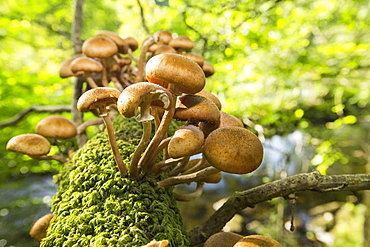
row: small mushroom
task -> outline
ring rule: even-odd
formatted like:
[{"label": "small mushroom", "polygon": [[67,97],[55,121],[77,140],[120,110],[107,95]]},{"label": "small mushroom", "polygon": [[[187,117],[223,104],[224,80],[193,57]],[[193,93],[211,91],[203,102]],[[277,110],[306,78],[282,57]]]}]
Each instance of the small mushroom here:
[{"label": "small mushroom", "polygon": [[[148,145],[150,139],[152,126],[151,122],[154,118],[150,112],[152,102],[160,105],[163,109],[167,110],[174,105],[171,93],[161,86],[147,82],[140,82],[131,85],[125,88],[119,97],[117,103],[118,111],[124,116],[128,118],[136,116],[140,108],[140,113],[136,119],[138,122],[142,122],[143,126],[143,136],[132,157],[130,167],[130,175],[135,178],[138,177],[141,167],[137,167],[142,153]],[[150,155],[148,152],[146,155]]]},{"label": "small mushroom", "polygon": [[222,171],[235,174],[247,174],[257,169],[261,164],[263,157],[263,147],[258,137],[248,130],[240,127],[230,126],[219,128],[211,132],[205,140],[204,149],[204,153],[205,157],[210,164]]},{"label": "small mushroom", "polygon": [[155,56],[148,60],[146,67],[146,76],[148,81],[162,86],[167,88],[168,85],[174,87],[169,90],[178,95],[178,91],[188,94],[192,94],[196,93],[200,91],[204,88],[206,82],[204,74],[201,68],[193,61],[183,56],[178,54],[167,53]]},{"label": "small mushroom", "polygon": [[50,152],[51,146],[48,140],[44,137],[38,134],[21,134],[10,139],[7,144],[6,149],[9,151],[25,154],[34,159],[41,160],[55,160],[61,163],[66,163],[67,159],[63,157],[56,155],[46,155]]},{"label": "small mushroom", "polygon": [[82,73],[84,76],[87,82],[91,88],[95,88],[98,87],[98,86],[92,77],[92,73],[98,73],[102,72],[103,68],[103,65],[98,61],[94,59],[87,57],[78,57],[71,62],[70,66],[73,73]]},{"label": "small mushroom", "polygon": [[169,241],[167,240],[155,241],[157,240],[152,240],[151,242],[146,245],[140,247],[167,247],[169,243]]},{"label": "small mushroom", "polygon": [[108,137],[113,153],[115,161],[119,169],[121,175],[124,176],[127,174],[127,169],[125,164],[122,159],[117,145],[115,136],[112,122],[109,116],[110,111],[107,107],[111,105],[116,104],[121,92],[115,88],[105,87],[99,87],[87,91],[79,97],[77,104],[77,109],[82,112],[85,112],[92,109],[97,109],[99,113],[99,116],[103,118],[105,125],[107,129]]},{"label": "small mushroom", "polygon": [[210,92],[203,90],[199,91],[201,92],[196,93],[196,95],[200,95],[206,98],[211,100],[212,102],[216,104],[220,111],[222,107],[221,101],[220,101],[217,96]]},{"label": "small mushroom", "polygon": [[204,247],[233,247],[235,243],[237,243],[241,238],[242,240],[243,236],[239,234],[230,232],[218,232],[209,237],[204,244]]},{"label": "small mushroom", "polygon": [[194,61],[195,62],[202,68],[204,63],[204,57],[202,55],[190,52],[188,53],[182,54],[186,57]]},{"label": "small mushroom", "polygon": [[113,32],[105,30],[99,30],[96,34],[95,36],[103,36],[111,39],[116,44],[118,48],[118,52],[123,54],[127,54],[129,46],[126,40],[122,38],[117,34]]},{"label": "small mushroom", "polygon": [[215,72],[213,65],[210,62],[204,61],[202,68],[206,77],[209,77],[212,76]]},{"label": "small mushroom", "polygon": [[249,235],[242,238],[233,245],[233,247],[282,247],[282,245],[277,241],[273,239],[260,235]]},{"label": "small mushroom", "polygon": [[47,233],[47,230],[50,224],[51,219],[54,217],[54,214],[50,213],[51,214],[47,214],[38,219],[33,225],[29,233],[32,238],[39,242],[41,242],[42,239],[46,237]]},{"label": "small mushroom", "polygon": [[193,49],[194,45],[194,43],[191,39],[184,35],[181,35],[175,38],[170,41],[169,45],[173,47],[177,50],[179,54],[182,54],[184,50],[189,50]]},{"label": "small mushroom", "polygon": [[60,66],[59,72],[59,76],[62,78],[67,78],[73,76],[79,76],[83,74],[83,72],[78,72],[76,73],[72,72],[71,67],[71,62],[77,58],[83,56],[82,54],[78,54],[64,60]]},{"label": "small mushroom", "polygon": [[45,137],[54,138],[58,139],[59,140],[64,140],[72,138],[76,136],[77,134],[77,129],[75,125],[69,120],[63,116],[57,115],[53,115],[44,118],[40,121],[37,124],[35,128],[35,132]]},{"label": "small mushroom", "polygon": [[178,128],[175,132],[168,145],[168,153],[170,157],[175,159],[178,158],[192,155],[201,148],[204,142],[204,135],[202,131],[197,127],[193,125],[185,125],[187,126],[182,126]]}]

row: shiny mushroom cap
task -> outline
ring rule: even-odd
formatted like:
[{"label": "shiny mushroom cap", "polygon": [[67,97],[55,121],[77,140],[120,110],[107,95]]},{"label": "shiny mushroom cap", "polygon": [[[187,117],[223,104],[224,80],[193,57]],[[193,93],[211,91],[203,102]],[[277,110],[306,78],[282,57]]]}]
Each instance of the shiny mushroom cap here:
[{"label": "shiny mushroom cap", "polygon": [[48,227],[49,227],[51,219],[52,219],[54,215],[52,214],[49,214],[45,215],[36,221],[33,225],[29,233],[32,238],[39,242],[41,242],[42,239],[46,237]]},{"label": "shiny mushroom cap", "polygon": [[189,94],[185,94],[180,96],[177,98],[176,107],[174,118],[181,121],[187,121],[192,124],[195,124],[199,122],[205,122],[216,125],[218,127],[220,119],[220,112],[217,106],[210,100],[202,96],[198,95]]},{"label": "shiny mushroom cap", "polygon": [[128,44],[130,49],[132,50],[130,51],[135,51],[138,47],[139,46],[138,42],[135,38],[131,37],[128,37],[124,39]]},{"label": "shiny mushroom cap", "polygon": [[82,50],[83,54],[84,54],[88,57],[92,57],[101,58],[110,57],[118,53],[118,48],[116,44],[112,39],[102,36],[95,36],[88,39],[83,43]]},{"label": "shiny mushroom cap", "polygon": [[247,174],[257,169],[262,162],[263,156],[263,146],[257,136],[250,131],[240,127],[229,126],[218,128],[210,133],[206,139],[204,146],[204,154],[208,162],[213,166],[222,171],[235,174]]},{"label": "shiny mushroom cap", "polygon": [[148,60],[146,67],[146,76],[148,81],[162,86],[166,88],[168,84],[172,84],[178,86],[180,92],[189,94],[193,94],[201,91],[204,87],[206,82],[204,74],[201,68],[193,61],[183,56],[178,54],[167,53],[155,56]]},{"label": "shiny mushroom cap", "polygon": [[194,53],[189,52],[189,53],[182,54],[186,57],[194,61],[195,62],[202,68],[204,63],[204,57],[202,55]]},{"label": "shiny mushroom cap", "polygon": [[241,127],[243,128],[244,126],[242,121],[238,118],[232,115],[222,111],[220,111],[220,127],[232,126]]},{"label": "shiny mushroom cap", "polygon": [[77,105],[77,109],[82,112],[88,111],[88,110],[92,109],[101,108],[105,108],[110,105],[116,104],[119,96],[121,93],[120,91],[114,88],[106,87],[99,87],[97,88],[91,89],[82,94],[78,100]]},{"label": "shiny mushroom cap", "polygon": [[190,50],[194,48],[194,43],[191,39],[184,35],[181,35],[175,38],[170,41],[169,45],[173,47],[177,50]]},{"label": "shiny mushroom cap", "polygon": [[73,73],[77,73],[82,71],[91,72],[101,72],[103,68],[103,65],[98,61],[94,59],[87,57],[78,57],[71,62],[70,67]]},{"label": "shiny mushroom cap", "polygon": [[10,139],[7,144],[6,149],[10,151],[25,154],[31,157],[39,157],[45,155],[47,155],[50,151],[51,146],[48,140],[44,137],[38,134],[21,134]]},{"label": "shiny mushroom cap", "polygon": [[277,241],[273,239],[260,235],[249,235],[242,238],[232,246],[235,247],[282,247],[282,245]]},{"label": "shiny mushroom cap", "polygon": [[175,132],[168,145],[168,153],[170,157],[175,159],[178,158],[192,155],[202,147],[204,142],[204,135],[202,131],[197,127],[193,125],[185,125],[187,126],[182,126],[178,128]]},{"label": "shiny mushroom cap", "polygon": [[213,75],[215,71],[213,66],[210,62],[204,61],[202,68],[204,72],[206,77],[209,77]]},{"label": "shiny mushroom cap", "polygon": [[117,34],[113,32],[105,30],[101,30],[96,33],[96,36],[103,36],[111,39],[116,44],[118,48],[118,52],[122,53],[123,54],[127,54],[129,46],[125,39],[122,38]]},{"label": "shiny mushroom cap", "polygon": [[169,44],[172,39],[173,39],[172,36],[171,32],[170,32],[166,30],[160,30],[156,32],[153,35],[154,38],[157,43],[165,44]]},{"label": "shiny mushroom cap", "polygon": [[46,117],[37,123],[35,130],[36,133],[45,137],[55,138],[60,140],[69,139],[75,137],[77,134],[77,129],[75,125],[69,120],[63,116],[55,115],[51,116]]},{"label": "shiny mushroom cap", "polygon": [[159,45],[161,46],[157,46],[155,51],[154,52],[154,56],[157,55],[167,53],[172,53],[176,54],[177,53],[175,49],[172,47],[168,45]]},{"label": "shiny mushroom cap", "polygon": [[118,99],[117,106],[120,113],[127,118],[134,117],[137,113],[140,106],[140,114],[136,120],[140,122],[153,120],[154,118],[150,113],[150,107],[152,103],[163,108],[163,109],[167,109],[171,106],[173,106],[172,97],[171,93],[166,89],[159,85],[154,84],[149,82],[139,82],[129,86],[124,89]]},{"label": "shiny mushroom cap", "polygon": [[243,238],[243,236],[235,233],[229,232],[218,232],[209,237],[205,243],[204,242],[204,247],[231,247],[237,242],[241,239]]}]

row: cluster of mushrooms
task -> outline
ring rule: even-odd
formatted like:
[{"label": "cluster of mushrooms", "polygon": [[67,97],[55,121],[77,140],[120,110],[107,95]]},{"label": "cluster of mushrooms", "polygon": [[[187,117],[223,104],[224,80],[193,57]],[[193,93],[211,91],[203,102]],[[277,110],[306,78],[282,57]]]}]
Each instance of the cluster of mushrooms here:
[{"label": "cluster of mushrooms", "polygon": [[[263,158],[263,146],[255,134],[245,128],[239,119],[221,110],[221,103],[215,95],[204,90],[206,79],[214,73],[213,66],[200,55],[189,51],[195,46],[187,36],[174,37],[171,33],[165,30],[159,31],[143,41],[139,57],[135,57],[134,52],[138,47],[138,42],[130,37],[124,39],[112,32],[102,30],[84,42],[81,54],[67,59],[62,63],[59,73],[62,78],[74,76],[82,78],[87,82],[85,90],[78,100],[77,109],[82,112],[92,111],[101,118],[92,124],[104,123],[116,164],[121,175],[139,179],[143,176],[152,176],[157,177],[165,171],[169,176],[157,183],[159,187],[166,187],[197,182],[196,192],[186,195],[174,194],[177,200],[190,200],[200,195],[204,183],[218,183],[221,179],[221,172],[240,174],[250,173],[259,167]],[[81,132],[81,126],[75,127],[73,123],[60,116],[49,116],[57,122],[67,123],[54,129],[47,125],[53,136],[49,136],[40,131],[41,127],[36,127],[36,134],[26,134],[12,138],[7,145],[8,150],[23,153],[37,159],[55,159],[63,163],[71,159],[49,155],[50,143],[42,136],[65,139],[70,138]],[[118,113],[127,118],[135,117],[143,125],[143,135],[132,156],[129,164],[125,164],[118,149],[112,119]],[[183,121],[183,125],[177,129],[172,136],[168,136],[168,130],[173,120]],[[67,137],[58,132],[68,129],[72,132]],[[44,126],[46,119],[37,125]],[[34,153],[29,153],[30,150],[38,150]],[[90,124],[83,124],[84,129]],[[163,160],[158,161],[160,155]],[[20,141],[20,138],[29,139]]]},{"label": "cluster of mushrooms", "polygon": [[204,247],[282,247],[282,245],[277,241],[268,237],[260,235],[252,235],[242,236],[242,235],[230,232],[220,232],[215,234],[208,238],[206,242],[204,243]]}]

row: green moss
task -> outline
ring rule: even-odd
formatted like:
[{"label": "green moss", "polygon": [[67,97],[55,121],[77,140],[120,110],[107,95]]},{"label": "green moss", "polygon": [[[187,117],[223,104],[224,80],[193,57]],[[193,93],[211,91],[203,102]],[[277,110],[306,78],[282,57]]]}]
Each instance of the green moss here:
[{"label": "green moss", "polygon": [[[127,177],[121,177],[116,166],[107,138],[105,134],[98,134],[74,155],[73,160],[66,165],[57,177],[59,189],[53,200],[52,210],[55,215],[49,228],[47,237],[41,243],[42,247],[67,246],[138,246],[144,245],[154,239],[159,240],[168,239],[171,246],[189,246],[188,239],[183,229],[182,220],[170,189],[158,188],[156,179],[147,175],[136,181]],[[118,143],[122,157],[127,164],[137,142],[140,138],[141,126],[130,120],[121,120],[115,121],[115,128],[118,133]]]}]

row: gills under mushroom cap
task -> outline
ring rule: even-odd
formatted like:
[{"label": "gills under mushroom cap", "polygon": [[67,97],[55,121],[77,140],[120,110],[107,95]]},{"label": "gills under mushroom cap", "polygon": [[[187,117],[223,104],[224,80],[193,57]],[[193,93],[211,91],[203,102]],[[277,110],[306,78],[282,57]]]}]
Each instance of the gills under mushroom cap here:
[{"label": "gills under mushroom cap", "polygon": [[219,128],[211,132],[206,139],[204,146],[204,154],[208,162],[213,166],[222,171],[235,174],[247,174],[257,169],[261,164],[263,157],[263,146],[257,136],[250,131],[240,127],[228,126]]}]

